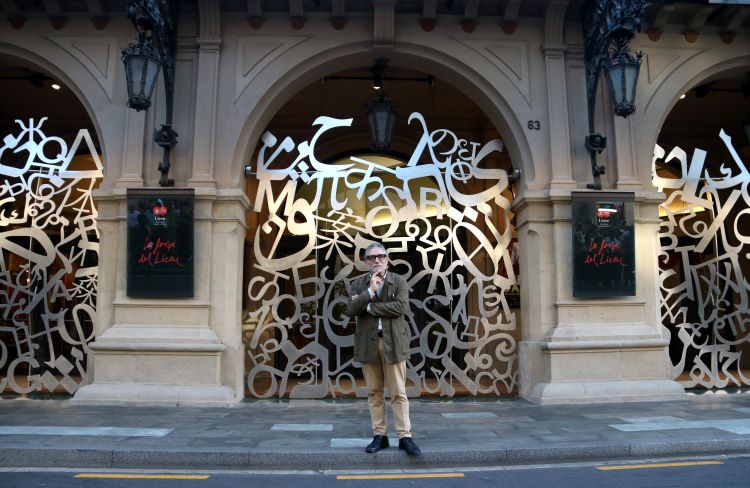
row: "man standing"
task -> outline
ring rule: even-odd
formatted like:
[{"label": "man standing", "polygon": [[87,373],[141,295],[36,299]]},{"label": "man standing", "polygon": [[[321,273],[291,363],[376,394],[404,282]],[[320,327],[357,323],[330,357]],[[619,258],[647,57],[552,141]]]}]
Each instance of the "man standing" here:
[{"label": "man standing", "polygon": [[420,455],[421,451],[411,438],[411,425],[409,415],[409,404],[406,392],[406,360],[409,355],[409,336],[404,315],[409,308],[407,283],[403,277],[387,270],[388,266],[387,252],[381,243],[372,243],[365,250],[365,262],[371,272],[353,280],[351,288],[352,295],[348,304],[348,314],[356,318],[354,353],[355,359],[361,363],[368,391],[368,401],[374,437],[372,443],[364,450],[368,453],[374,453],[389,446],[384,399],[384,386],[388,387],[391,397],[391,404],[399,440],[399,448],[413,456]]}]

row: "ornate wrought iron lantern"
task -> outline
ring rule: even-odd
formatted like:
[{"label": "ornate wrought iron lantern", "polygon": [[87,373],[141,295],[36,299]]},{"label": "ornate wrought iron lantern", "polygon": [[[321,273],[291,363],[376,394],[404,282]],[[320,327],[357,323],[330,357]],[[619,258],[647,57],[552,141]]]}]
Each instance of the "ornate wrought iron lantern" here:
[{"label": "ornate wrought iron lantern", "polygon": [[177,143],[177,134],[172,128],[172,121],[174,90],[176,42],[179,0],[130,0],[127,7],[128,17],[138,32],[138,40],[122,52],[122,58],[125,68],[128,87],[128,106],[138,111],[148,109],[160,68],[164,77],[166,121],[154,135],[154,141],[164,150],[162,162],[157,166],[161,176],[159,182],[160,186],[174,186],[174,181],[168,178],[171,148]]},{"label": "ornate wrought iron lantern", "polygon": [[635,99],[637,83],[641,62],[641,54],[634,56],[625,48],[623,49],[617,49],[610,59],[610,63],[605,69],[612,98],[614,105],[614,111],[617,116],[627,117],[635,112]]},{"label": "ornate wrought iron lantern", "polygon": [[605,69],[614,105],[614,113],[625,118],[635,112],[635,95],[642,54],[633,55],[628,49],[628,44],[640,29],[641,17],[647,5],[646,0],[591,0],[583,6],[582,13],[585,64],[586,66],[589,133],[584,142],[590,154],[594,182],[587,186],[592,189],[601,189],[600,175],[605,174],[605,166],[597,164],[596,155],[606,148],[606,138],[595,131],[595,107],[599,75]]},{"label": "ornate wrought iron lantern", "polygon": [[125,68],[128,96],[128,107],[139,111],[147,109],[150,105],[152,96],[161,66],[157,53],[153,49],[150,42],[144,36],[140,36],[138,40],[122,51],[122,60]]},{"label": "ornate wrought iron lantern", "polygon": [[366,110],[371,133],[373,150],[381,152],[387,151],[391,148],[392,139],[397,113],[393,103],[385,94],[381,92],[368,103]]}]

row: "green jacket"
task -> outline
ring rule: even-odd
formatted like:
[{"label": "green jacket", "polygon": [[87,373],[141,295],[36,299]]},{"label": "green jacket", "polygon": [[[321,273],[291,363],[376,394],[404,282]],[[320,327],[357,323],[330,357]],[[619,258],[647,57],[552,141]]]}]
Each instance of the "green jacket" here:
[{"label": "green jacket", "polygon": [[[354,358],[361,363],[369,363],[376,362],[378,357],[377,330],[379,317],[382,323],[385,359],[389,363],[398,363],[406,360],[409,356],[409,335],[407,323],[404,317],[409,307],[408,288],[406,281],[403,277],[388,270],[380,297],[370,301],[370,295],[367,289],[369,285],[370,277],[369,273],[354,279],[351,284],[350,290],[354,298],[349,297],[348,306],[348,315],[356,317],[356,324],[354,346]],[[369,303],[371,312],[366,311]]]}]

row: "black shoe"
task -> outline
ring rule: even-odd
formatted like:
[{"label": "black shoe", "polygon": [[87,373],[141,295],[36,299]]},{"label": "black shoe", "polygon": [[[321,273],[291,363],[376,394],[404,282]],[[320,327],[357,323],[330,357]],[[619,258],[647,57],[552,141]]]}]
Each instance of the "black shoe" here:
[{"label": "black shoe", "polygon": [[368,453],[375,453],[382,449],[389,447],[388,437],[384,435],[375,435],[372,442],[366,447],[365,452]]},{"label": "black shoe", "polygon": [[421,455],[421,451],[417,445],[413,441],[410,437],[404,437],[399,440],[399,449],[405,450],[409,456],[417,456]]}]

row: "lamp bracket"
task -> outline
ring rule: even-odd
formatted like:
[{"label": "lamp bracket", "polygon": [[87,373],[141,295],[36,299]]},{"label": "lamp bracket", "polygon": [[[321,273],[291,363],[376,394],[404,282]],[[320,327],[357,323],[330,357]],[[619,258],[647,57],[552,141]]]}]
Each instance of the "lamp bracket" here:
[{"label": "lamp bracket", "polygon": [[[387,76],[383,76],[382,81],[409,81],[426,83],[431,86],[434,85],[435,79],[432,75],[430,75],[423,77],[409,77]],[[322,83],[325,83],[329,81],[350,80],[372,81],[372,77],[368,76],[348,76],[330,75],[322,78]]]},{"label": "lamp bracket", "polygon": [[642,16],[648,4],[646,0],[589,0],[583,5],[581,13],[583,30],[589,128],[589,135],[584,142],[590,154],[594,184],[588,184],[588,188],[601,189],[600,175],[605,173],[604,166],[598,165],[595,157],[606,147],[606,138],[595,132],[595,106],[599,75],[611,56],[632,58],[632,54],[628,51],[628,44],[640,29]]},{"label": "lamp bracket", "polygon": [[174,187],[174,179],[168,178],[168,174],[171,167],[170,161],[163,161],[165,162],[160,162],[158,166],[158,170],[161,174],[159,184],[162,187]]},{"label": "lamp bracket", "polygon": [[593,151],[597,153],[601,153],[606,147],[607,140],[605,136],[597,133],[593,133],[585,137],[585,146],[589,151]]},{"label": "lamp bracket", "polygon": [[152,44],[158,53],[164,79],[165,93],[165,108],[166,112],[165,123],[155,134],[154,141],[164,149],[163,161],[158,168],[161,173],[160,186],[173,186],[174,182],[167,177],[170,166],[170,151],[177,141],[177,133],[171,129],[173,113],[174,85],[175,77],[177,30],[180,0],[129,0],[127,8],[127,16],[138,32],[140,44]]},{"label": "lamp bracket", "polygon": [[327,81],[344,80],[356,80],[371,81],[375,84],[380,84],[384,81],[408,81],[423,82],[433,86],[436,79],[431,75],[423,77],[409,77],[387,76],[385,74],[385,70],[387,67],[389,61],[385,58],[381,57],[374,60],[374,65],[370,68],[371,76],[342,76],[336,75],[326,76],[322,78],[322,83],[326,83]]},{"label": "lamp bracket", "polygon": [[376,59],[372,68],[371,69],[373,85],[376,89],[380,89],[382,86],[383,78],[388,62],[386,58],[381,57]]},{"label": "lamp bracket", "polygon": [[154,142],[161,147],[170,149],[176,145],[177,141],[178,133],[172,129],[170,125],[162,125],[159,130],[155,131],[154,138]]}]

